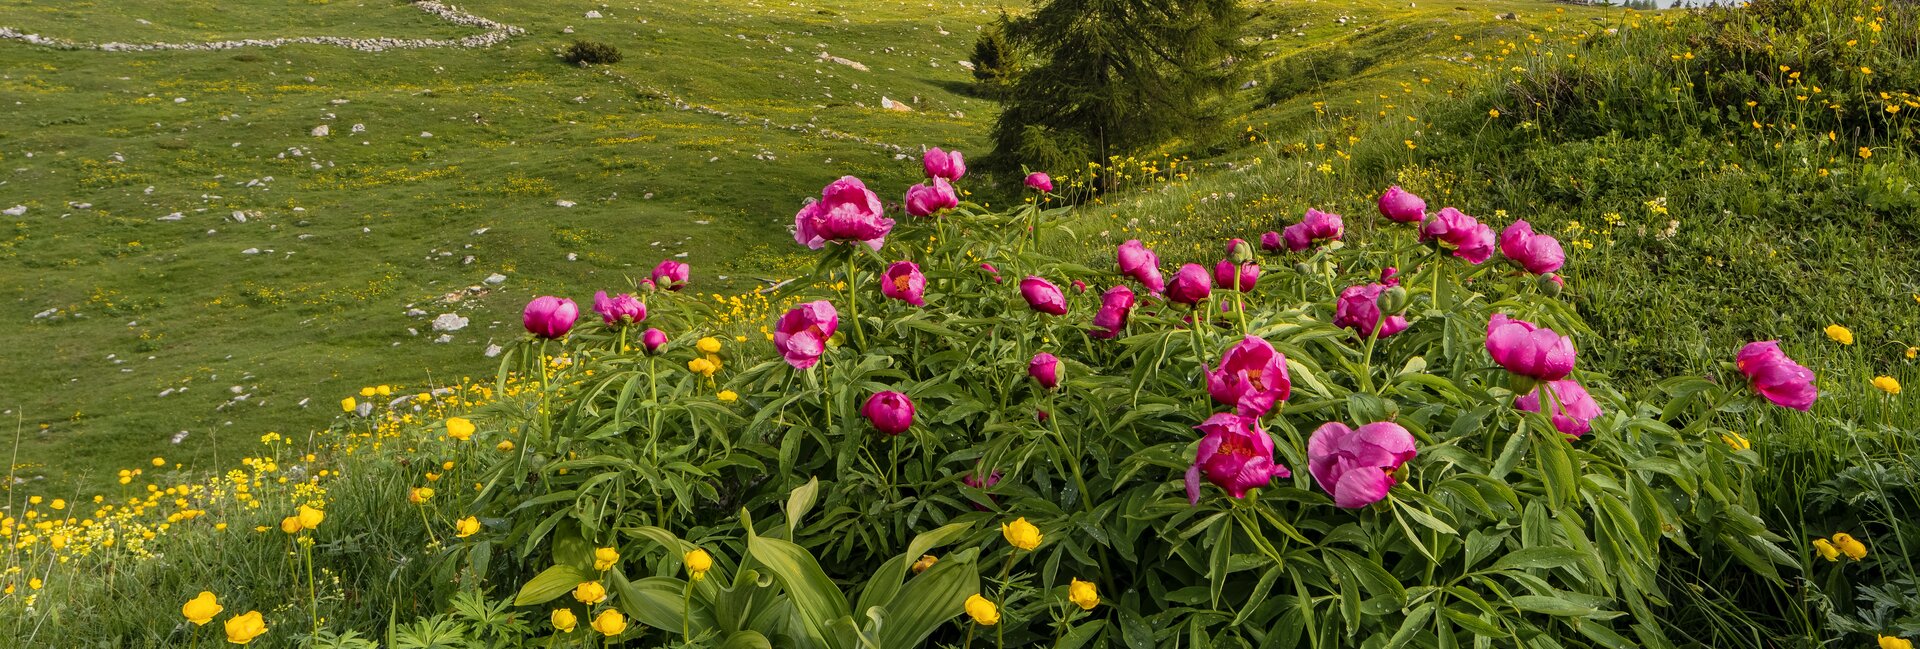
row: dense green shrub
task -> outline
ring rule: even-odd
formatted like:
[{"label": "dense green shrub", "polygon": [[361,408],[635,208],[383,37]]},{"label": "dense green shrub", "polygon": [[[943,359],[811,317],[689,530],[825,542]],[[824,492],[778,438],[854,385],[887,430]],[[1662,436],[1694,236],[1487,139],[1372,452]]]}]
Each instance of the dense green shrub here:
[{"label": "dense green shrub", "polygon": [[582,66],[611,64],[620,62],[623,58],[618,48],[610,44],[600,42],[581,40],[577,40],[564,47],[561,53],[562,58],[569,63]]}]

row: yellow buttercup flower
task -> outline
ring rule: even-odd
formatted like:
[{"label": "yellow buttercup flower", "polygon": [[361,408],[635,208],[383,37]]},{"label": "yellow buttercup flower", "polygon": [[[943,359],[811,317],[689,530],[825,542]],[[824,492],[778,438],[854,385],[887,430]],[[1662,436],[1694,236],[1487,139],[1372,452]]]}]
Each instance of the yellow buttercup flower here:
[{"label": "yellow buttercup flower", "polygon": [[1003,536],[1010,544],[1019,549],[1030,551],[1036,548],[1042,541],[1043,536],[1037,527],[1028,522],[1025,518],[1021,517],[1010,523],[1006,523],[1002,525]]},{"label": "yellow buttercup flower", "polygon": [[152,466],[157,467],[164,467],[166,464],[166,460],[161,457],[154,457],[151,461]]},{"label": "yellow buttercup flower", "polygon": [[1812,545],[1818,554],[1823,558],[1831,562],[1836,561],[1840,555],[1839,550],[1826,539],[1821,538],[1813,540]]},{"label": "yellow buttercup flower", "polygon": [[1094,583],[1073,578],[1070,583],[1068,591],[1068,600],[1084,610],[1091,610],[1101,603]]},{"label": "yellow buttercup flower", "polygon": [[964,607],[968,615],[978,624],[985,626],[994,626],[1001,620],[996,604],[978,594],[973,594],[965,602]]},{"label": "yellow buttercup flower", "polygon": [[459,417],[451,417],[446,420],[447,435],[451,438],[460,441],[465,441],[469,440],[476,430],[475,426],[469,420]]},{"label": "yellow buttercup flower", "polygon": [[1730,431],[1722,435],[1722,440],[1735,450],[1747,450],[1751,448],[1751,443],[1748,439],[1736,432]]},{"label": "yellow buttercup flower", "polygon": [[737,401],[739,397],[737,393],[731,390],[724,390],[718,393],[717,398],[722,402],[731,403]]},{"label": "yellow buttercup flower", "polygon": [[710,554],[703,549],[696,548],[684,555],[683,560],[689,573],[691,580],[696,581],[703,579],[706,573],[712,569],[714,561]]},{"label": "yellow buttercup flower", "polygon": [[606,599],[607,595],[604,586],[597,582],[582,582],[572,591],[575,599],[589,606],[594,605]]},{"label": "yellow buttercup flower", "polygon": [[307,505],[301,505],[298,510],[297,518],[301,527],[308,530],[317,529],[321,524],[325,517],[324,511]]},{"label": "yellow buttercup flower", "polygon": [[341,400],[340,404],[342,411],[350,413],[355,411],[357,408],[357,400],[350,396]]},{"label": "yellow buttercup flower", "polygon": [[496,446],[496,450],[503,452],[512,451],[515,447],[514,443],[510,440],[501,440]]},{"label": "yellow buttercup flower", "polygon": [[1912,641],[1898,637],[1892,636],[1877,636],[1878,646],[1882,649],[1914,649],[1914,644]]},{"label": "yellow buttercup flower", "polygon": [[376,393],[380,396],[390,396],[392,393],[392,389],[390,385],[381,385],[376,387]]},{"label": "yellow buttercup flower", "polygon": [[550,617],[550,621],[554,628],[561,633],[570,633],[576,628],[577,622],[577,616],[569,609],[553,609]]},{"label": "yellow buttercup flower", "polygon": [[482,526],[476,517],[471,516],[458,520],[455,525],[456,537],[461,538],[465,538],[471,536],[479,531]]},{"label": "yellow buttercup flower", "polygon": [[620,556],[617,549],[613,547],[601,547],[594,550],[594,566],[596,570],[601,571],[607,570],[618,563]]},{"label": "yellow buttercup flower", "polygon": [[689,370],[702,376],[711,377],[718,370],[717,366],[706,358],[696,358],[688,362],[688,366]]},{"label": "yellow buttercup flower", "polygon": [[224,629],[229,643],[241,645],[246,645],[261,635],[266,633],[268,629],[258,611],[250,611],[245,614],[229,618],[224,624]]},{"label": "yellow buttercup flower", "polygon": [[1882,375],[1877,377],[1872,380],[1872,385],[1876,388],[1890,395],[1897,395],[1901,393],[1901,385],[1894,377]]},{"label": "yellow buttercup flower", "polygon": [[1846,327],[1836,324],[1831,324],[1825,328],[1824,332],[1830,339],[1843,345],[1852,345],[1854,341],[1853,333]]},{"label": "yellow buttercup flower", "polygon": [[418,487],[410,490],[408,498],[410,503],[419,504],[428,501],[435,495],[435,491],[430,487]]},{"label": "yellow buttercup flower", "polygon": [[375,387],[364,387],[359,391],[359,395],[363,397],[373,397],[378,393]]},{"label": "yellow buttercup flower", "polygon": [[218,603],[215,594],[209,591],[203,591],[194,598],[186,602],[181,608],[182,614],[187,620],[197,626],[205,625],[225,609]]},{"label": "yellow buttercup flower", "polygon": [[911,569],[914,574],[919,574],[934,566],[939,559],[933,555],[923,555],[919,560],[912,564]]},{"label": "yellow buttercup flower", "polygon": [[628,623],[624,615],[614,608],[607,608],[594,618],[591,625],[594,630],[608,637],[618,636],[627,629]]},{"label": "yellow buttercup flower", "polygon": [[720,340],[714,337],[705,337],[698,340],[695,347],[701,352],[705,354],[716,354],[721,350],[722,344]]},{"label": "yellow buttercup flower", "polygon": [[1842,532],[1832,535],[1832,545],[1851,559],[1857,561],[1862,559],[1868,554],[1868,549],[1864,544],[1847,533]]},{"label": "yellow buttercup flower", "polygon": [[280,525],[280,529],[285,533],[290,535],[299,533],[303,528],[298,516],[289,516],[284,518]]}]

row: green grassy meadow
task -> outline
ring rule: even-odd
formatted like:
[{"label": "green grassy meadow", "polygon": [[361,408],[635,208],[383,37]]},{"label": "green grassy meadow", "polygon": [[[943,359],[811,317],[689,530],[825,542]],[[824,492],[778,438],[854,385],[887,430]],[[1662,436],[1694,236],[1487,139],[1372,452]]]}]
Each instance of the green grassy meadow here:
[{"label": "green grassy meadow", "polygon": [[[696,267],[696,291],[732,294],[790,274],[788,229],[800,199],[839,174],[856,173],[882,187],[904,187],[916,172],[920,144],[974,148],[992,104],[952,92],[969,78],[961,67],[974,27],[990,17],[976,8],[936,14],[891,3],[852,3],[814,10],[744,3],[724,13],[659,1],[583,17],[598,4],[479,2],[462,8],[531,32],[488,50],[426,49],[372,53],[317,46],[199,52],[108,53],[0,44],[10,109],[0,120],[0,154],[7,166],[0,202],[28,207],[23,217],[9,217],[0,262],[7,298],[0,338],[0,401],[21,430],[19,473],[72,486],[158,455],[190,464],[210,463],[217,443],[323,426],[339,397],[373,383],[424,387],[491,370],[485,347],[516,339],[518,306],[536,292],[576,294],[629,287],[661,259],[677,258]],[[195,5],[10,3],[0,8],[0,23],[76,39],[136,40],[92,21],[73,34],[56,31],[75,12],[91,11],[126,20],[153,14],[152,38],[228,38],[257,35],[456,36],[465,34],[399,2],[286,2]],[[553,51],[576,37],[615,43],[627,59],[612,67],[585,70],[559,62]],[[429,323],[442,312],[467,316],[472,323],[442,344]],[[822,45],[870,71],[817,60]],[[881,110],[882,95],[914,104],[912,114]],[[679,109],[680,101],[730,115]],[[908,161],[882,144],[913,149]]]}]

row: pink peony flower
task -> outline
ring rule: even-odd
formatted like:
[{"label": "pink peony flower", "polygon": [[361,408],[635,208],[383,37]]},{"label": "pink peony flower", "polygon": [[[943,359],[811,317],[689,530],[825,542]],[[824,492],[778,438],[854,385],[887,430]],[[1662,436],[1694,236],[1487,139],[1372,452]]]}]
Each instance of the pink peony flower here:
[{"label": "pink peony flower", "polygon": [[1183,304],[1194,305],[1210,296],[1212,288],[1212,280],[1204,268],[1196,264],[1186,264],[1176,273],[1167,295],[1172,301]]},{"label": "pink peony flower", "polygon": [[1524,220],[1518,220],[1506,228],[1499,236],[1499,249],[1502,255],[1512,260],[1530,273],[1545,274],[1558,270],[1564,264],[1565,255],[1559,242],[1552,236],[1534,233],[1529,223]]},{"label": "pink peony flower", "polygon": [[1257,418],[1227,413],[1213,414],[1205,423],[1194,427],[1203,433],[1194,462],[1185,474],[1185,484],[1190,504],[1197,504],[1200,496],[1200,479],[1204,476],[1207,481],[1225,490],[1234,498],[1244,498],[1250,489],[1266,486],[1276,477],[1290,477],[1290,470],[1274,460],[1274,445],[1270,436],[1260,428]]},{"label": "pink peony flower", "polygon": [[911,427],[915,413],[914,404],[908,396],[896,391],[882,391],[871,396],[865,403],[862,409],[862,413],[876,429],[885,434],[895,436],[907,431]]},{"label": "pink peony flower", "polygon": [[642,344],[648,354],[654,354],[659,352],[664,345],[668,343],[668,337],[663,331],[657,328],[649,328],[642,335]]},{"label": "pink peony flower", "polygon": [[1490,320],[1486,341],[1486,347],[1493,359],[1511,373],[1544,381],[1564,379],[1576,365],[1577,354],[1570,338],[1526,321],[1508,318],[1505,314],[1496,313]]},{"label": "pink peony flower", "polygon": [[1289,398],[1291,385],[1285,357],[1261,337],[1247,336],[1224,353],[1217,368],[1207,373],[1207,390],[1216,402],[1235,407],[1238,414],[1249,417],[1259,417],[1268,413],[1276,403]]},{"label": "pink peony flower", "polygon": [[1063,292],[1057,285],[1037,276],[1028,276],[1020,282],[1020,292],[1032,310],[1053,315],[1065,315],[1068,309]]},{"label": "pink peony flower", "polygon": [[1285,246],[1282,236],[1279,232],[1270,231],[1261,235],[1260,244],[1263,251],[1270,252],[1277,252],[1283,249]]},{"label": "pink peony flower", "polygon": [[983,262],[978,267],[989,274],[993,282],[998,283],[1002,283],[1003,279],[998,269],[990,263]]},{"label": "pink peony flower", "polygon": [[1059,359],[1051,353],[1042,352],[1034,356],[1029,363],[1028,374],[1044,388],[1050,390],[1058,387],[1060,380]]},{"label": "pink peony flower", "polygon": [[1601,408],[1582,385],[1572,380],[1556,380],[1543,383],[1541,387],[1516,399],[1515,407],[1526,412],[1541,412],[1541,392],[1551,387],[1555,409],[1551,419],[1556,429],[1571,436],[1582,436],[1590,430],[1590,421],[1602,414]]},{"label": "pink peony flower", "polygon": [[1412,223],[1420,222],[1425,216],[1426,205],[1423,199],[1396,186],[1390,187],[1378,200],[1378,206],[1382,215],[1389,219],[1397,222]]},{"label": "pink peony flower", "polygon": [[523,324],[530,333],[543,338],[555,339],[565,336],[575,324],[579,314],[578,306],[570,299],[551,296],[540,296],[529,302],[523,312]]},{"label": "pink peony flower", "polygon": [[923,165],[926,175],[930,178],[938,178],[956,182],[966,174],[966,168],[962,154],[958,151],[948,152],[936,147],[925,152],[923,156]]},{"label": "pink peony flower", "polygon": [[826,350],[827,340],[837,331],[838,321],[837,312],[828,301],[821,300],[799,305],[788,311],[777,321],[774,337],[775,346],[789,364],[798,369],[804,370],[813,367]]},{"label": "pink peony flower", "polygon": [[1030,188],[1040,192],[1052,192],[1054,188],[1053,183],[1049,175],[1043,172],[1034,172],[1025,177],[1025,185]]},{"label": "pink peony flower", "polygon": [[1376,422],[1353,429],[1340,422],[1330,422],[1315,430],[1308,443],[1307,453],[1310,472],[1316,482],[1333,497],[1337,506],[1350,509],[1361,508],[1384,499],[1397,481],[1391,474],[1417,454],[1415,438],[1403,427],[1393,422]]},{"label": "pink peony flower", "polygon": [[915,306],[924,306],[924,293],[927,283],[926,278],[917,265],[909,261],[899,261],[891,264],[883,271],[881,288],[884,296],[903,301]]},{"label": "pink peony flower", "polygon": [[858,241],[877,251],[894,225],[894,221],[885,217],[883,207],[878,196],[867,189],[859,179],[846,175],[823,188],[821,199],[809,201],[795,216],[795,240],[813,249],[821,249],[829,241],[851,242]]},{"label": "pink peony flower", "polygon": [[1235,264],[1229,260],[1220,260],[1214,268],[1214,282],[1224,290],[1233,290],[1237,279],[1239,292],[1251,292],[1257,284],[1261,271],[1261,266],[1256,263]]},{"label": "pink peony flower", "polygon": [[934,178],[930,184],[916,184],[907,189],[904,200],[904,209],[910,215],[918,217],[930,216],[947,209],[956,208],[959,203],[957,195],[949,182],[943,178]]},{"label": "pink peony flower", "polygon": [[1132,308],[1135,304],[1135,296],[1131,289],[1123,285],[1116,285],[1102,295],[1102,305],[1093,319],[1094,330],[1090,333],[1094,338],[1109,339],[1116,337],[1126,324]]},{"label": "pink peony flower", "polygon": [[674,291],[678,291],[688,284],[690,273],[690,268],[688,264],[668,259],[659,263],[651,272],[651,279],[659,288]]},{"label": "pink peony flower", "polygon": [[1157,255],[1138,240],[1128,240],[1119,246],[1116,252],[1120,271],[1140,282],[1151,292],[1158,293],[1165,290],[1166,286],[1159,267],[1160,261]]},{"label": "pink peony flower", "polygon": [[1338,240],[1343,237],[1344,229],[1342,217],[1337,214],[1322,212],[1315,209],[1308,209],[1302,222],[1284,228],[1282,236],[1288,249],[1295,252],[1304,251],[1313,246],[1315,242],[1323,240]]},{"label": "pink peony flower", "polygon": [[1818,389],[1814,384],[1815,374],[1786,356],[1776,340],[1749,343],[1738,352],[1736,362],[1739,371],[1748,378],[1754,390],[1769,401],[1779,406],[1807,411],[1818,397]]},{"label": "pink peony flower", "polygon": [[601,315],[605,323],[609,325],[630,324],[645,321],[647,314],[646,306],[631,294],[624,293],[610,298],[606,291],[597,291],[592,308]]},{"label": "pink peony flower", "polygon": [[1410,324],[1402,314],[1385,314],[1378,301],[1389,285],[1372,283],[1363,285],[1350,286],[1340,293],[1336,302],[1333,322],[1335,326],[1352,329],[1363,339],[1374,336],[1377,326],[1379,338],[1386,338],[1405,330]]},{"label": "pink peony flower", "polygon": [[1397,286],[1400,284],[1398,277],[1399,272],[1397,268],[1389,266],[1383,269],[1380,278],[1380,282],[1388,287]]},{"label": "pink peony flower", "polygon": [[1484,263],[1494,252],[1495,236],[1490,227],[1451,207],[1447,207],[1426,217],[1420,228],[1421,241],[1435,240],[1453,248],[1454,255],[1475,264]]}]

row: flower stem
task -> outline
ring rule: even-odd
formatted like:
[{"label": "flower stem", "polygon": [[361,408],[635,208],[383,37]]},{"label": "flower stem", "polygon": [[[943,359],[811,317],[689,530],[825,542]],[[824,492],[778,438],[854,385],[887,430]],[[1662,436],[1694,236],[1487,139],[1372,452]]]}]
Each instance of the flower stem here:
[{"label": "flower stem", "polygon": [[309,537],[304,545],[307,573],[307,577],[309,584],[310,606],[313,632],[317,637],[318,631],[317,588],[315,582],[312,551],[313,545],[313,540]]},{"label": "flower stem", "polygon": [[852,327],[862,350],[866,351],[867,345],[859,314],[857,294],[856,269],[856,254],[849,250],[847,260],[847,271],[846,276],[848,301]]}]

